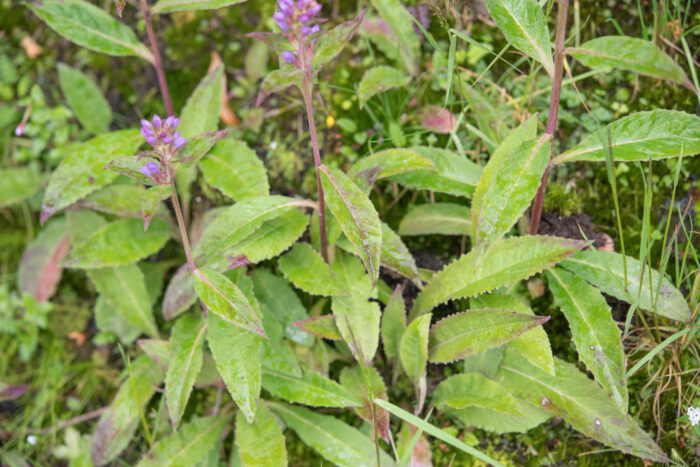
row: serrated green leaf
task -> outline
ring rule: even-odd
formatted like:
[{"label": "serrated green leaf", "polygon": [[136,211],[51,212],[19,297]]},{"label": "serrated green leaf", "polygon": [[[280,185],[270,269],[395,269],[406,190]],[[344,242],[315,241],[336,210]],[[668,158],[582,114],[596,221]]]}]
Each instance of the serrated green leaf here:
[{"label": "serrated green leaf", "polygon": [[128,322],[124,316],[116,311],[103,296],[99,295],[93,308],[93,313],[96,327],[101,332],[107,332],[115,334],[123,345],[131,345],[142,332],[142,330]]},{"label": "serrated green leaf", "polygon": [[366,70],[359,84],[357,92],[361,108],[372,96],[384,91],[395,88],[402,87],[408,84],[411,80],[410,76],[393,67],[382,65]]},{"label": "serrated green leaf", "polygon": [[118,157],[110,161],[105,166],[102,170],[124,175],[140,182],[148,186],[156,186],[157,184],[152,178],[144,174],[141,169],[151,162],[160,165],[158,159],[145,155],[141,155],[138,157],[131,155],[130,156]]},{"label": "serrated green leaf", "polygon": [[304,233],[309,223],[309,215],[298,210],[290,210],[276,217],[263,222],[257,230],[230,250],[230,256],[235,257],[241,255],[245,256],[252,265],[275,257],[291,247]]},{"label": "serrated green leaf", "polygon": [[72,268],[89,269],[120,266],[136,262],[159,251],[166,243],[170,235],[170,230],[165,223],[157,219],[153,221],[148,231],[143,230],[142,222],[136,219],[122,219],[110,223],[101,228],[80,244],[76,246],[64,262],[64,266]]},{"label": "serrated green leaf", "polygon": [[281,196],[262,196],[243,200],[226,209],[223,213],[213,220],[205,230],[195,248],[194,254],[199,265],[215,266],[217,262],[225,261],[230,251],[234,250],[244,240],[259,228],[265,222],[296,208],[313,206],[310,202],[306,200],[288,198]]},{"label": "serrated green leaf", "polygon": [[24,167],[26,168],[16,168],[0,170],[0,207],[4,207],[21,201],[37,192],[41,186],[41,177],[34,168]]},{"label": "serrated green leaf", "polygon": [[[495,375],[502,360],[505,349],[505,346],[488,349],[487,351],[467,357],[463,360],[463,373],[478,373],[490,379]],[[472,306],[475,308],[482,308],[477,300],[487,295],[482,295],[476,299],[472,299]],[[536,329],[541,329],[541,327],[537,327],[528,332],[534,331]],[[474,305],[475,301],[478,305]]]},{"label": "serrated green leaf", "polygon": [[17,274],[17,284],[20,292],[27,293],[40,302],[48,300],[54,293],[57,285],[61,278],[62,272],[61,262],[68,252],[71,244],[71,240],[66,219],[61,218],[53,220],[47,224],[32,241],[28,242],[22,254]]},{"label": "serrated green leaf", "polygon": [[224,320],[247,331],[265,337],[264,329],[262,325],[261,318],[242,291],[226,276],[213,270],[205,269],[196,269],[194,273],[194,283],[197,294],[204,303],[209,311]]},{"label": "serrated green leaf", "polygon": [[342,282],[334,275],[330,268],[323,260],[319,253],[314,250],[312,246],[307,243],[297,243],[291,250],[281,257],[278,262],[279,268],[285,277],[297,287],[312,295],[320,295],[324,296],[343,295],[347,293],[343,286]]},{"label": "serrated green leaf", "polygon": [[189,467],[195,465],[206,456],[219,439],[227,422],[226,417],[200,417],[184,425],[176,432],[167,437],[160,440],[153,447],[142,459],[136,467]]},{"label": "serrated green leaf", "polygon": [[300,330],[291,323],[308,318],[308,314],[299,298],[286,280],[271,273],[267,269],[257,268],[251,275],[255,289],[255,294],[260,303],[266,305],[284,329],[285,335],[293,341],[306,346],[313,345],[314,337]]},{"label": "serrated green leaf", "polygon": [[401,286],[397,286],[390,298],[384,310],[381,321],[381,334],[384,351],[388,358],[394,358],[399,355],[399,351],[401,339],[406,327],[406,312],[402,294]]},{"label": "serrated green leaf", "polygon": [[399,235],[404,236],[427,235],[471,235],[472,231],[472,224],[470,211],[468,207],[452,203],[432,203],[415,206],[408,211],[400,222],[398,230]]},{"label": "serrated green leaf", "polygon": [[166,288],[162,305],[162,312],[164,320],[171,320],[184,312],[188,309],[196,302],[197,296],[194,286],[192,275],[187,264],[183,264],[171,278]]},{"label": "serrated green leaf", "polygon": [[382,236],[381,253],[381,265],[388,269],[396,272],[411,280],[416,285],[421,286],[422,282],[416,266],[414,258],[398,234],[395,233],[386,223],[382,222],[381,225]]},{"label": "serrated green leaf", "polygon": [[172,195],[172,185],[162,185],[150,188],[144,192],[141,198],[141,213],[143,220],[144,230],[147,230],[152,219],[160,206],[160,203]]},{"label": "serrated green leaf", "polygon": [[247,420],[251,422],[254,420],[261,388],[261,356],[262,338],[256,334],[248,332],[226,321],[215,314],[210,314],[207,319],[208,323],[207,337],[212,354],[216,362],[216,366],[232,397]]},{"label": "serrated green leaf", "polygon": [[498,381],[519,397],[565,419],[576,430],[613,448],[632,455],[657,462],[668,462],[668,458],[649,435],[645,433],[632,417],[619,411],[600,387],[577,369],[574,365],[555,359],[556,378],[536,368],[515,352],[507,350],[505,359],[497,376]]},{"label": "serrated green leaf", "polygon": [[428,345],[430,326],[432,315],[429,313],[418,317],[411,322],[403,333],[400,341],[399,350],[402,366],[411,380],[415,383],[426,374],[426,367],[428,356]]},{"label": "serrated green leaf", "polygon": [[154,14],[175,12],[180,11],[205,10],[218,9],[227,7],[244,2],[246,0],[159,0],[153,7],[151,10]]},{"label": "serrated green leaf", "polygon": [[335,316],[331,315],[323,315],[294,322],[293,324],[306,332],[321,338],[332,340],[341,340],[342,336],[335,322]]},{"label": "serrated green leaf", "polygon": [[376,180],[382,179],[409,171],[426,168],[431,168],[435,166],[431,160],[412,149],[400,148],[395,148],[377,152],[369,156],[360,159],[349,170],[348,174],[360,187],[369,189]]},{"label": "serrated green leaf", "polygon": [[290,86],[295,85],[300,86],[302,80],[303,74],[301,70],[297,68],[289,66],[284,67],[270,72],[263,78],[255,105],[259,107],[268,95],[275,93],[279,93]]},{"label": "serrated green leaf", "polygon": [[68,227],[71,238],[71,242],[74,244],[81,244],[95,232],[107,224],[106,220],[99,214],[88,210],[70,210],[66,212],[66,218],[68,223]]},{"label": "serrated green leaf", "polygon": [[112,113],[109,104],[98,87],[90,78],[80,71],[60,63],[57,68],[60,87],[68,103],[85,129],[96,135],[107,132],[112,118]]},{"label": "serrated green leaf", "polygon": [[443,269],[431,279],[417,297],[411,312],[412,317],[428,312],[437,305],[453,299],[475,296],[529,277],[557,263],[585,246],[587,242],[546,236],[526,236],[502,239],[486,250],[476,249],[463,256]]},{"label": "serrated green leaf", "polygon": [[478,407],[508,414],[522,415],[515,398],[502,386],[478,373],[467,373],[452,376],[444,380],[438,385],[433,394],[433,402],[437,407],[448,406],[458,410],[468,407]]},{"label": "serrated green leaf", "polygon": [[[542,326],[537,326],[518,337],[509,344],[534,365],[542,369],[552,375],[554,375],[554,365],[552,352],[549,340]],[[486,294],[472,299],[472,306],[489,308],[504,309],[508,309],[523,314],[534,316],[533,312],[529,307],[513,296],[496,293]],[[485,375],[490,378],[493,375]]]},{"label": "serrated green leaf", "polygon": [[554,65],[551,50],[547,20],[536,0],[487,0],[486,5],[492,17],[503,32],[508,42],[529,56],[542,64],[545,70],[550,76],[554,76]]},{"label": "serrated green leaf", "polygon": [[205,321],[200,314],[188,314],[178,320],[173,328],[172,333],[168,368],[166,374],[166,384],[165,391],[167,404],[173,428],[177,429],[192,391],[194,383],[202,367],[202,346],[207,329]]},{"label": "serrated green leaf", "polygon": [[238,201],[248,197],[269,195],[269,187],[265,168],[262,162],[254,152],[244,142],[230,139],[224,139],[215,145],[206,157],[200,162],[199,167],[208,183],[226,195]]},{"label": "serrated green leaf", "polygon": [[411,148],[433,162],[435,168],[425,168],[390,176],[389,180],[397,182],[411,188],[428,190],[470,198],[479,179],[482,169],[471,161],[452,152],[444,149],[429,147],[420,146]]},{"label": "serrated green leaf", "polygon": [[351,407],[361,405],[358,400],[338,383],[311,370],[303,369],[303,376],[297,376],[280,372],[265,368],[262,374],[262,387],[275,397],[279,397],[288,401],[316,407]]},{"label": "serrated green leaf", "polygon": [[668,55],[651,42],[643,39],[625,36],[606,36],[593,39],[584,43],[577,47],[567,48],[566,52],[586,66],[595,70],[608,71],[614,68],[619,68],[645,75],[678,83],[683,85],[692,90],[693,86],[682,68]]},{"label": "serrated green leaf", "polygon": [[499,172],[508,161],[512,154],[516,152],[523,143],[536,137],[537,127],[537,115],[531,117],[509,133],[508,135],[496,149],[491,156],[483,171],[475,190],[471,208],[471,215],[473,231],[472,236],[476,239],[476,229],[483,206],[486,199],[486,195],[490,188],[490,183],[497,177]]},{"label": "serrated green leaf", "polygon": [[104,165],[116,158],[124,156],[131,156],[143,142],[143,136],[136,130],[123,130],[98,136],[69,150],[57,168],[52,174],[47,188],[44,195],[41,218],[43,223],[56,212],[70,205],[94,191],[112,182],[117,177],[115,173],[103,170]]},{"label": "serrated green leaf", "polygon": [[139,185],[123,184],[112,184],[101,189],[87,196],[85,199],[78,201],[79,206],[105,213],[122,217],[137,218],[141,217],[141,210],[140,201],[145,191],[143,187]]},{"label": "serrated green leaf", "polygon": [[[372,440],[361,432],[332,416],[318,414],[307,409],[284,404],[274,403],[269,407],[282,418],[289,428],[294,430],[301,440],[316,451],[327,460],[339,466],[348,467],[368,466],[376,464],[376,449]],[[380,459],[382,467],[392,467],[396,465],[392,458],[380,450]]]},{"label": "serrated green leaf", "polygon": [[316,70],[337,56],[352,38],[362,22],[365,13],[364,9],[356,18],[341,24],[320,34],[317,39],[311,64]]},{"label": "serrated green leaf", "polygon": [[[627,283],[625,283],[625,271],[622,254],[617,253],[587,250],[580,252],[560,265],[594,285],[607,294],[632,304],[639,300],[638,306],[642,309],[655,312],[662,316],[676,320],[686,322],[690,321],[691,314],[688,304],[683,295],[667,278],[661,276],[656,270],[652,270],[650,280],[648,268],[636,259],[630,257],[626,257],[627,271]],[[657,292],[661,280],[659,296],[657,298]]]},{"label": "serrated green leaf", "polygon": [[253,467],[268,467],[287,466],[287,455],[285,443],[285,438],[279,425],[265,404],[261,404],[258,408],[253,422],[247,422],[240,411],[236,417],[236,426],[235,441],[242,459],[246,466]]},{"label": "serrated green leaf", "polygon": [[219,131],[213,131],[201,134],[188,138],[185,144],[180,150],[178,154],[172,159],[173,163],[178,164],[180,168],[189,168],[197,165],[202,158],[207,155],[214,145],[222,139],[228,131],[224,129]]},{"label": "serrated green leaf", "polygon": [[87,2],[80,0],[44,0],[39,3],[28,4],[28,6],[38,17],[44,21],[56,32],[73,42],[88,49],[114,56],[139,56],[153,63],[153,56],[147,47],[140,43],[132,30],[105,11]]},{"label": "serrated green leaf", "polygon": [[179,124],[178,129],[184,138],[191,138],[206,133],[215,131],[217,129],[222,96],[222,88],[223,66],[219,65],[205,76],[199,83],[188,99],[180,113],[181,120]]},{"label": "serrated green leaf", "polygon": [[119,267],[95,269],[88,270],[88,275],[101,295],[116,313],[120,315],[131,325],[137,328],[142,332],[152,337],[158,337],[158,329],[152,311],[151,303],[145,285],[145,280],[142,272],[134,263]]},{"label": "serrated green leaf", "polygon": [[604,162],[609,147],[614,161],[626,162],[655,160],[700,154],[700,117],[686,113],[669,110],[658,109],[652,111],[635,113],[622,118],[591,134],[573,148],[556,157],[551,161],[555,164],[574,161],[583,161]]},{"label": "serrated green leaf", "polygon": [[[353,410],[364,420],[374,426],[375,417],[379,435],[389,444],[391,439],[389,414],[386,410],[378,406],[372,407],[372,401],[376,398],[387,399],[387,393],[385,384],[380,374],[374,367],[370,366],[363,369],[358,365],[351,367],[346,367],[341,371],[340,378],[341,385],[351,394],[363,404]],[[368,390],[368,383],[371,390],[371,398]]]},{"label": "serrated green leaf", "polygon": [[610,396],[614,404],[623,412],[627,413],[628,403],[628,392],[626,384],[624,356],[620,331],[612,317],[612,311],[601,292],[581,278],[555,266],[546,272],[550,288],[555,302],[559,307],[569,323],[573,340],[580,358],[598,382]]},{"label": "serrated green leaf", "polygon": [[354,183],[349,177],[340,170],[321,165],[319,169],[322,184],[328,207],[338,222],[342,230],[358,252],[373,283],[378,280],[381,254],[382,231],[380,222],[377,212],[369,199]]},{"label": "serrated green leaf", "polygon": [[413,17],[400,0],[372,0],[372,4],[377,11],[390,27],[397,41],[392,44],[394,49],[399,49],[399,57],[409,74],[414,75],[418,72],[418,61],[420,54],[420,43],[419,38],[413,28]]},{"label": "serrated green leaf", "polygon": [[163,372],[160,367],[146,356],[142,356],[131,362],[131,376],[126,378],[109,407],[100,417],[94,429],[92,440],[91,458],[93,463],[98,466],[107,464],[114,460],[133,440],[134,434],[140,423],[140,414],[154,393],[157,386],[162,382]]},{"label": "serrated green leaf", "polygon": [[518,313],[505,309],[472,309],[468,311],[451,315],[439,321],[430,329],[429,360],[433,363],[449,363],[502,345],[516,338],[527,331],[546,322],[550,317],[536,316]]},{"label": "serrated green leaf", "polygon": [[369,276],[365,272],[359,259],[337,250],[335,260],[332,266],[334,273],[344,282],[344,288],[350,295],[339,295],[332,298],[331,308],[340,332],[356,359],[360,362],[360,354],[364,359],[365,366],[370,366],[378,346],[380,321],[381,313],[377,302],[368,300],[377,297],[377,290],[373,285]]},{"label": "serrated green leaf", "polygon": [[498,434],[515,432],[520,433],[524,433],[552,418],[551,414],[534,405],[518,400],[518,410],[524,415],[514,415],[479,407],[466,407],[462,409],[454,409],[447,407],[442,411],[462,421],[466,426],[471,426],[490,431]]}]

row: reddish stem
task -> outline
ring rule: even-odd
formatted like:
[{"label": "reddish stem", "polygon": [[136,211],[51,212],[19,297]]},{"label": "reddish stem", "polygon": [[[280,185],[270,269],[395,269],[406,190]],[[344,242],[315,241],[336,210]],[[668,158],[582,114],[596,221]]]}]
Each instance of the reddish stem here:
[{"label": "reddish stem", "polygon": [[150,12],[146,0],[140,0],[141,8],[144,18],[148,37],[154,59],[154,63],[153,64],[156,71],[158,80],[166,111],[169,117],[174,115],[174,110],[167,82],[164,71],[160,54],[152,24]]},{"label": "reddish stem", "polygon": [[[558,12],[556,28],[554,74],[553,78],[547,127],[546,132],[552,141],[556,128],[559,108],[563,74],[564,48],[568,7],[568,0],[557,0],[558,4]],[[533,204],[531,220],[529,228],[529,233],[533,235],[537,233],[542,212],[546,190],[546,186],[551,168],[551,161],[545,170]],[[554,148],[552,144],[552,153]]]}]

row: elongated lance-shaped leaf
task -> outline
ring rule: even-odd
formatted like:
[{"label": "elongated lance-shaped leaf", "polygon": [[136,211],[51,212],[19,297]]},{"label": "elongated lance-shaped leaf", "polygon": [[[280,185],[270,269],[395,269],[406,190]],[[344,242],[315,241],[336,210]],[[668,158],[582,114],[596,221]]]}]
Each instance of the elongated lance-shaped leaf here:
[{"label": "elongated lance-shaped leaf", "polygon": [[[363,405],[354,408],[354,411],[364,420],[374,426],[374,422],[376,417],[376,425],[375,429],[378,429],[378,433],[387,443],[391,443],[391,437],[389,415],[387,411],[375,405],[373,414],[372,400],[375,398],[387,399],[387,393],[385,384],[379,372],[372,366],[362,368],[358,365],[354,365],[356,366],[343,368],[340,375],[340,382],[343,387],[357,399],[361,401]],[[371,391],[372,398],[368,389],[368,384]]]},{"label": "elongated lance-shaped leaf", "polygon": [[94,134],[106,133],[112,118],[112,113],[109,104],[98,87],[90,78],[80,71],[60,63],[59,62],[58,69],[59,85],[70,106],[73,110],[83,126],[89,131]]},{"label": "elongated lance-shaped leaf", "polygon": [[358,362],[362,357],[366,366],[370,366],[378,346],[381,311],[376,301],[368,301],[377,297],[377,288],[373,286],[370,278],[365,272],[360,260],[348,254],[338,251],[333,265],[333,271],[344,283],[349,295],[333,297],[331,306],[339,330]]},{"label": "elongated lance-shaped leaf", "polygon": [[657,462],[668,462],[668,458],[650,436],[642,430],[633,417],[620,411],[609,399],[606,393],[595,383],[573,365],[555,358],[556,378],[536,368],[516,353],[509,349],[495,379],[519,397],[565,419],[574,429],[611,447],[635,456]]},{"label": "elongated lance-shaped leaf", "polygon": [[473,406],[466,407],[461,409],[456,409],[446,406],[441,411],[459,420],[467,426],[473,426],[481,429],[500,434],[505,433],[525,433],[531,429],[538,426],[552,418],[552,414],[543,410],[539,407],[526,402],[516,397],[518,409],[523,415],[517,415],[496,411],[492,409]]},{"label": "elongated lance-shaped leaf", "polygon": [[509,414],[522,415],[517,401],[506,388],[478,373],[466,373],[451,376],[440,383],[433,393],[433,403],[438,407],[446,406],[461,410],[466,407],[479,407]]},{"label": "elongated lance-shaped leaf", "polygon": [[230,139],[224,139],[215,145],[207,156],[203,158],[199,165],[206,181],[221,192],[237,201],[254,196],[264,196],[269,194],[269,186],[264,165],[254,152],[244,142]]},{"label": "elongated lance-shaped leaf", "polygon": [[[542,369],[552,375],[554,375],[554,365],[551,347],[548,336],[542,326],[537,326],[518,337],[508,344],[515,349],[532,364]],[[533,311],[526,305],[514,296],[497,293],[479,295],[471,300],[472,307],[479,308],[488,308],[507,309],[519,313],[534,316]],[[503,355],[503,349],[501,349],[497,364],[493,366],[493,373],[497,370]],[[494,374],[485,374],[490,378]],[[465,370],[467,370],[466,361],[465,363]],[[475,369],[474,371],[484,372]]]},{"label": "elongated lance-shaped leaf", "polygon": [[536,326],[542,325],[549,317],[536,316],[518,313],[505,309],[474,309],[464,312],[451,315],[436,323],[430,331],[429,360],[434,363],[449,363],[502,345],[512,340]]},{"label": "elongated lance-shaped leaf", "polygon": [[314,207],[314,204],[306,200],[296,199],[280,196],[263,196],[248,198],[239,202],[228,208],[211,222],[205,230],[195,248],[194,254],[199,265],[215,264],[222,261],[222,253],[231,250],[258,229],[266,221],[279,216],[293,209],[301,207]]},{"label": "elongated lance-shaped leaf", "polygon": [[377,180],[410,171],[425,168],[431,168],[436,165],[429,159],[415,150],[406,148],[395,148],[377,152],[369,156],[360,159],[352,166],[348,173],[359,186],[367,192],[373,183]]},{"label": "elongated lance-shaped leaf", "polygon": [[89,270],[88,275],[101,295],[113,309],[131,325],[136,327],[142,332],[152,337],[158,337],[158,329],[152,312],[152,308],[146,287],[143,272],[134,264],[113,268],[106,268]]},{"label": "elongated lance-shaped leaf", "polygon": [[160,206],[160,203],[172,195],[172,185],[168,184],[169,185],[162,185],[150,188],[143,193],[141,200],[141,213],[143,221],[144,230],[147,230],[153,217]]},{"label": "elongated lance-shaped leaf", "polygon": [[641,112],[626,116],[594,132],[573,148],[554,158],[552,162],[556,164],[574,161],[585,161],[604,162],[609,148],[615,161],[629,162],[654,160],[694,155],[700,153],[700,117],[682,112],[660,109],[651,111]]},{"label": "elongated lance-shaped leaf", "polygon": [[[282,418],[288,427],[295,431],[301,440],[330,462],[341,467],[353,467],[377,465],[376,449],[372,440],[361,432],[342,421],[332,416],[319,414],[304,408],[278,403],[270,403],[270,408]],[[380,460],[382,467],[395,467],[396,465],[393,459],[380,449]]]},{"label": "elongated lance-shaped leaf", "polygon": [[41,216],[42,223],[58,211],[70,205],[94,191],[110,183],[116,178],[117,174],[109,171],[104,171],[103,167],[112,160],[124,156],[132,156],[143,142],[143,136],[136,130],[122,130],[98,136],[69,150],[57,168],[52,174],[47,188],[44,194]]},{"label": "elongated lance-shaped leaf", "polygon": [[171,320],[183,313],[193,305],[197,300],[197,294],[195,290],[192,275],[186,262],[176,272],[171,278],[167,286],[163,297],[162,310],[164,320]]},{"label": "elongated lance-shaped leaf", "polygon": [[358,252],[374,285],[378,279],[381,254],[382,231],[378,215],[370,200],[354,183],[351,179],[340,170],[322,165],[319,168],[322,184],[328,207],[338,222],[342,230]]},{"label": "elongated lance-shaped leaf", "polygon": [[139,42],[133,31],[127,26],[102,9],[83,0],[44,0],[40,2],[27,5],[36,15],[44,21],[55,31],[71,41],[83,47],[99,52],[115,56],[139,56],[153,63],[153,56],[147,47]]},{"label": "elongated lance-shaped leaf", "polygon": [[227,417],[220,416],[218,417],[207,417],[197,418],[184,425],[176,432],[156,443],[151,450],[142,459],[136,467],[169,467],[194,466],[204,459],[219,439],[227,422]]},{"label": "elongated lance-shaped leaf", "polygon": [[381,65],[367,70],[360,81],[357,91],[360,106],[363,106],[370,98],[379,93],[390,89],[402,87],[406,85],[410,82],[411,78],[400,70],[387,65]]},{"label": "elongated lance-shaped leaf", "polygon": [[83,200],[78,201],[77,205],[97,211],[122,217],[137,218],[141,217],[141,200],[146,190],[143,186],[135,184],[112,184],[92,193]]},{"label": "elongated lance-shaped leaf", "polygon": [[38,172],[35,168],[24,167],[22,168],[13,168],[0,170],[0,207],[2,207],[16,203],[32,195],[41,188],[41,178]]},{"label": "elongated lance-shaped leaf", "polygon": [[135,219],[121,219],[108,224],[100,229],[74,248],[64,262],[64,266],[72,268],[89,269],[120,266],[136,262],[159,251],[166,243],[170,235],[170,230],[165,222],[155,219],[147,232],[143,230],[142,221]]},{"label": "elongated lance-shaped leaf", "polygon": [[471,198],[482,171],[480,167],[466,158],[447,150],[438,148],[422,146],[416,146],[411,149],[431,160],[435,167],[430,168],[423,168],[393,175],[388,179],[412,188],[428,190],[464,197]]},{"label": "elongated lance-shaped leaf", "polygon": [[311,370],[304,369],[301,377],[272,370],[265,367],[262,374],[262,387],[271,394],[291,402],[318,407],[351,407],[360,405],[360,401],[338,383]]},{"label": "elongated lance-shaped leaf", "polygon": [[578,253],[560,265],[597,287],[607,294],[632,304],[639,300],[638,306],[642,309],[654,312],[668,318],[688,323],[691,317],[689,306],[683,295],[667,278],[663,277],[655,270],[651,270],[651,281],[649,268],[634,258],[628,256],[626,260],[627,270],[627,282],[625,282],[625,269],[622,255],[618,253],[587,250]]},{"label": "elongated lance-shaped leaf", "polygon": [[486,0],[487,7],[493,18],[503,32],[508,42],[543,65],[546,72],[552,77],[554,73],[554,65],[551,50],[550,36],[547,25],[547,20],[536,0]]},{"label": "elongated lance-shaped leaf", "polygon": [[178,129],[185,138],[191,138],[209,132],[216,131],[219,118],[219,112],[221,104],[223,67],[220,65],[206,74],[197,85],[185,104],[180,114],[181,119]]},{"label": "elongated lance-shaped leaf", "polygon": [[[212,131],[187,138],[185,145],[181,147],[179,153],[171,160],[181,168],[188,168],[197,165],[203,157],[209,153],[213,146],[223,138],[227,133],[227,129],[217,131]],[[208,122],[204,125],[216,126],[216,122]]]},{"label": "elongated lance-shaped leaf", "polygon": [[372,4],[377,11],[389,26],[395,37],[394,41],[391,45],[399,51],[398,57],[402,62],[409,74],[414,75],[418,72],[418,61],[420,53],[420,43],[418,34],[415,32],[413,24],[413,17],[400,0],[372,0]]},{"label": "elongated lance-shaped leaf", "polygon": [[71,240],[68,228],[68,224],[65,217],[51,220],[26,247],[22,254],[18,271],[17,270],[18,287],[21,292],[28,293],[38,301],[47,301],[54,293],[57,285],[61,278],[62,272],[61,262],[67,254],[71,244]]},{"label": "elongated lance-shaped leaf", "polygon": [[567,48],[566,52],[588,67],[596,70],[609,71],[614,68],[619,68],[645,75],[681,84],[691,90],[695,89],[683,70],[676,62],[653,43],[643,39],[625,36],[606,36],[593,39],[573,48]]},{"label": "elongated lance-shaped leaf", "polygon": [[140,410],[144,409],[154,393],[157,386],[162,382],[163,372],[160,367],[143,354],[131,363],[131,374],[122,383],[115,397],[107,409],[100,417],[94,429],[92,437],[91,459],[94,465],[101,466],[111,462],[133,441],[134,434],[140,423]]},{"label": "elongated lance-shaped leaf", "polygon": [[428,345],[431,319],[432,315],[430,313],[419,316],[411,322],[403,333],[400,343],[399,350],[402,366],[411,380],[415,383],[426,374],[426,366],[428,358]]},{"label": "elongated lance-shaped leaf", "polygon": [[247,420],[252,423],[255,416],[261,389],[261,354],[262,338],[258,335],[247,331],[223,319],[212,312],[207,318],[208,324],[207,339],[218,370],[230,394]]},{"label": "elongated lance-shaped leaf", "polygon": [[[262,363],[264,368],[268,368],[279,372],[301,376],[302,372],[296,357],[285,338],[285,330],[280,322],[264,303],[259,303],[264,325],[268,339],[263,339],[262,346]],[[312,335],[302,331],[298,331],[296,335],[303,335],[311,337],[311,346],[315,341]]]},{"label": "elongated lance-shaped leaf", "polygon": [[341,340],[342,336],[335,322],[336,318],[332,315],[324,315],[293,322],[294,325],[303,330],[318,337],[331,340]]},{"label": "elongated lance-shaped leaf", "polygon": [[384,351],[387,357],[393,359],[399,355],[400,344],[402,336],[406,328],[406,312],[405,305],[402,294],[402,289],[399,284],[392,294],[383,312],[381,323],[381,334]]},{"label": "elongated lance-shaped leaf", "polygon": [[491,184],[498,176],[498,174],[506,164],[513,153],[515,153],[524,142],[535,138],[537,130],[537,115],[531,117],[509,133],[508,135],[496,149],[491,156],[480,177],[475,190],[471,206],[471,216],[473,232],[472,237],[477,239],[477,228],[487,193],[490,190]]},{"label": "elongated lance-shaped leaf", "polygon": [[475,227],[475,239],[477,244],[484,243],[491,243],[503,237],[512,227],[529,206],[536,193],[549,160],[551,150],[549,135],[543,135],[538,138],[527,141],[519,146],[508,158],[490,180],[485,180],[487,187]]},{"label": "elongated lance-shaped leaf", "polygon": [[229,258],[235,258],[244,255],[251,264],[256,264],[262,261],[276,257],[292,246],[303,235],[309,223],[309,215],[299,210],[290,210],[277,217],[272,218],[262,223],[258,229],[245,239],[235,246],[225,251]]},{"label": "elongated lance-shaped leaf", "polygon": [[526,236],[502,239],[486,249],[476,248],[449,265],[433,277],[419,294],[414,302],[411,317],[428,312],[437,305],[453,299],[475,296],[528,277],[552,266],[585,246],[586,242],[555,237],[541,236]]},{"label": "elongated lance-shaped leaf", "polygon": [[166,375],[166,400],[173,428],[177,428],[182,417],[197,376],[202,366],[202,346],[206,332],[206,323],[200,314],[189,314],[180,318],[173,328],[168,368]]},{"label": "elongated lance-shaped leaf", "polygon": [[345,289],[341,280],[334,275],[330,268],[323,260],[319,253],[308,243],[297,243],[292,249],[280,258],[278,264],[280,270],[285,277],[296,286],[309,294],[327,296],[348,294]]},{"label": "elongated lance-shaped leaf", "polygon": [[257,410],[254,421],[248,422],[239,412],[236,416],[236,426],[235,441],[242,459],[246,466],[287,467],[287,453],[285,443],[285,438],[279,425],[265,404],[261,403]]},{"label": "elongated lance-shaped leaf", "polygon": [[213,270],[205,269],[196,269],[194,273],[194,283],[197,294],[204,303],[209,311],[230,323],[266,338],[260,317],[255,311],[248,299],[238,287],[226,276]]},{"label": "elongated lance-shaped leaf", "polygon": [[260,88],[255,104],[256,106],[260,106],[267,97],[271,94],[280,92],[293,85],[300,86],[303,76],[302,70],[295,67],[286,66],[284,67],[267,73],[262,82]]},{"label": "elongated lance-shaped leaf", "polygon": [[402,236],[429,235],[439,234],[440,235],[471,235],[472,229],[471,213],[468,207],[453,203],[431,203],[413,207],[406,214],[400,222],[398,229],[398,234]]},{"label": "elongated lance-shaped leaf", "polygon": [[362,22],[366,10],[362,10],[357,17],[320,34],[315,44],[314,52],[311,64],[316,70],[337,56],[352,38]]},{"label": "elongated lance-shaped leaf", "polygon": [[159,0],[152,9],[153,14],[174,12],[181,11],[204,10],[218,9],[238,4],[243,2],[246,0]]},{"label": "elongated lance-shaped leaf", "polygon": [[580,358],[598,382],[609,395],[614,404],[623,412],[627,412],[628,396],[625,373],[624,356],[621,340],[621,334],[612,317],[612,311],[600,291],[579,277],[559,268],[555,267],[546,272],[552,294],[555,302],[560,308],[570,325],[573,340]]}]

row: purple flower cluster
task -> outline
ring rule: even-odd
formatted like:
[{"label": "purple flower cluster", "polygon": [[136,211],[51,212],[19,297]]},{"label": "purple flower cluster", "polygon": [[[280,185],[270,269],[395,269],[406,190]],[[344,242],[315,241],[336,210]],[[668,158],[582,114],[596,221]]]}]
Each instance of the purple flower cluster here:
[{"label": "purple flower cluster", "polygon": [[167,151],[171,156],[173,152],[183,146],[187,142],[176,129],[179,123],[179,118],[171,116],[163,120],[156,114],[150,122],[146,120],[141,120],[141,132],[148,143],[152,145],[155,150],[159,152]]},{"label": "purple flower cluster", "polygon": [[321,11],[322,7],[316,0],[279,0],[277,4],[278,10],[273,16],[282,31],[286,33],[294,33],[298,31],[301,35],[306,36],[318,32],[319,28],[318,24],[312,25],[310,23],[317,14]]}]

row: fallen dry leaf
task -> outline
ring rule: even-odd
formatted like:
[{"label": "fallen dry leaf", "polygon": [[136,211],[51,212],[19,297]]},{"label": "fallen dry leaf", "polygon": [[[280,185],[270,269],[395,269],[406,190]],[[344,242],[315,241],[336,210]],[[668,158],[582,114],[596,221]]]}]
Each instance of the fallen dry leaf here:
[{"label": "fallen dry leaf", "polygon": [[21,46],[23,47],[29,58],[34,59],[42,52],[42,48],[31,36],[27,35],[21,40]]},{"label": "fallen dry leaf", "polygon": [[[222,95],[220,111],[219,115],[221,119],[226,125],[231,126],[238,124],[240,121],[229,105],[228,101],[227,84],[226,75],[224,72],[222,79]],[[223,63],[219,55],[216,51],[212,51],[210,64],[207,73],[211,73],[215,69]]]}]

